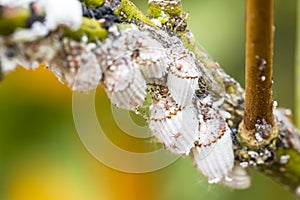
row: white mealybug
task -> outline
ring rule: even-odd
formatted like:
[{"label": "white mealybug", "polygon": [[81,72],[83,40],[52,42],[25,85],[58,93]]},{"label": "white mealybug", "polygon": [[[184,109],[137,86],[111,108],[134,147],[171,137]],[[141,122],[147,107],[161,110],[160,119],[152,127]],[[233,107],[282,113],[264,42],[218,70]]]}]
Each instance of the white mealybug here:
[{"label": "white mealybug", "polygon": [[134,110],[138,107],[144,102],[146,95],[147,85],[146,87],[146,82],[138,68],[135,64],[130,57],[123,56],[117,59],[110,65],[108,67],[104,74],[103,84],[106,91],[112,102],[116,107],[130,110]]},{"label": "white mealybug", "polygon": [[225,131],[223,136],[216,140],[214,144],[209,145],[205,146],[194,147],[192,150],[192,156],[195,166],[208,178],[210,183],[217,183],[225,179],[230,180],[229,174],[233,167],[233,163],[234,159],[233,154],[231,136],[227,126],[227,130]]},{"label": "white mealybug", "polygon": [[138,64],[141,71],[143,75],[147,82],[148,83],[159,83],[161,82],[156,81],[166,75],[167,71],[167,66],[168,64],[166,63],[167,57],[162,47],[158,48],[159,46],[157,45],[158,47],[142,48],[138,49],[133,53],[133,57],[134,61]]},{"label": "white mealybug", "polygon": [[150,120],[149,127],[159,141],[163,143],[164,147],[174,153],[184,155],[188,155],[191,149],[194,145],[194,141],[198,138],[197,134],[198,126],[198,122],[196,112],[193,105],[185,107],[181,107],[173,100],[168,91],[168,89],[162,86],[156,86],[152,94],[153,96],[153,103],[150,107]]},{"label": "white mealybug", "polygon": [[171,95],[178,104],[184,106],[191,104],[192,100],[193,95],[194,97],[196,87],[198,83],[199,75],[199,71],[196,66],[192,61],[192,57],[191,59],[188,55],[180,55],[183,57],[175,58],[174,63],[170,64],[169,71],[167,79],[167,85],[171,94]]},{"label": "white mealybug", "polygon": [[234,163],[233,146],[231,136],[231,131],[227,124],[225,120],[218,111],[206,105],[200,105],[202,106],[198,108],[200,116],[199,140],[195,141],[195,146],[191,152],[191,156],[193,160],[196,167],[208,178],[210,183],[215,183],[219,182],[223,180],[230,181],[229,173],[230,173],[233,167]]},{"label": "white mealybug", "polygon": [[94,89],[97,87],[102,76],[102,71],[98,63],[97,58],[93,50],[96,46],[83,42],[79,42],[65,38],[62,41],[62,45],[59,51],[56,56],[50,64],[49,67],[56,75],[61,81],[66,83],[74,90],[82,91],[86,91]]},{"label": "white mealybug", "polygon": [[97,88],[102,76],[102,71],[100,67],[97,62],[96,56],[92,53],[88,53],[84,58],[85,58],[84,62],[80,67],[77,72],[77,75],[76,75],[74,84],[72,86],[73,90],[84,91],[85,91]]}]

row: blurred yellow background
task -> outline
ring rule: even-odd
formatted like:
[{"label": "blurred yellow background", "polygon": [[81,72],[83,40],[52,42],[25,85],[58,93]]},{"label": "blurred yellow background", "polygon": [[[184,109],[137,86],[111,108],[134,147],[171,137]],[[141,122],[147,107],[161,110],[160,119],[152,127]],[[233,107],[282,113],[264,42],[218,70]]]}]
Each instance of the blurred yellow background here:
[{"label": "blurred yellow background", "polygon": [[[296,198],[277,184],[256,172],[252,170],[253,183],[250,189],[239,191],[235,191],[216,185],[209,185],[206,180],[193,166],[188,158],[182,158],[166,168],[154,172],[142,174],[133,174],[117,171],[106,166],[97,160],[85,149],[80,140],[75,127],[72,114],[72,93],[70,89],[63,85],[46,69],[41,68],[34,71],[28,71],[20,68],[5,77],[0,84],[0,200],[134,200],[147,199],[156,200],[209,199],[213,200],[222,199],[262,199],[291,200]],[[183,0],[184,10],[190,12],[189,27],[195,35],[197,40],[208,52],[227,72],[243,84],[244,77],[244,1],[230,0],[225,1],[215,0],[203,0],[193,1]],[[284,1],[275,0],[275,19],[276,27],[274,79],[275,84],[274,99],[278,101],[280,106],[293,108],[294,60],[296,0]],[[134,139],[121,132],[114,122],[110,112],[110,103],[102,89],[98,87],[96,99],[97,109],[101,110],[107,115],[102,123],[112,141],[120,146],[137,152],[146,151],[153,148],[154,144],[144,139]],[[146,7],[145,1],[136,1],[145,11]]]}]

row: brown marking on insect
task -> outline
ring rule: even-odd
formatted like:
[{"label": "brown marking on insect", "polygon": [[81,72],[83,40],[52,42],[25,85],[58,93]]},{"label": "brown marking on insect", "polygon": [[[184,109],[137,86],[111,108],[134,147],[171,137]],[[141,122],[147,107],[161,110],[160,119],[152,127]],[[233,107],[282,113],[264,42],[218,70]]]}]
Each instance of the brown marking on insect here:
[{"label": "brown marking on insect", "polygon": [[150,60],[150,64],[152,64],[152,65],[157,63],[155,62],[157,61]]},{"label": "brown marking on insect", "polygon": [[195,141],[194,144],[195,147],[201,147],[202,145],[202,144],[198,142],[200,141]]},{"label": "brown marking on insect", "polygon": [[176,149],[178,147],[174,144],[171,144],[169,147],[172,149]]},{"label": "brown marking on insect", "polygon": [[220,129],[223,134],[226,130],[226,126],[225,121],[220,128]]},{"label": "brown marking on insect", "polygon": [[134,49],[132,53],[131,58],[136,59],[140,56],[140,52],[139,49]]},{"label": "brown marking on insect", "polygon": [[215,142],[219,139],[224,135],[224,131],[226,131],[221,129],[217,136],[214,137],[214,142]]},{"label": "brown marking on insect", "polygon": [[209,140],[207,143],[201,145],[205,147],[209,146],[215,142],[213,139],[213,141]]},{"label": "brown marking on insect", "polygon": [[217,136],[215,136],[213,141],[215,142],[219,139],[220,139],[219,135]]},{"label": "brown marking on insect", "polygon": [[167,110],[171,109],[170,108],[169,104],[168,103],[168,102],[164,104],[164,108]]},{"label": "brown marking on insect", "polygon": [[174,109],[174,111],[169,113],[168,116],[164,117],[164,119],[168,119],[167,118],[169,119],[176,115],[177,115],[177,113],[182,109],[178,108],[180,109]]},{"label": "brown marking on insect", "polygon": [[168,116],[165,117],[169,119],[171,118],[175,115],[177,114],[175,114],[171,112],[170,112]]},{"label": "brown marking on insect", "polygon": [[173,134],[173,137],[176,139],[178,139],[181,135],[182,134],[178,132],[178,133]]},{"label": "brown marking on insect", "polygon": [[209,146],[209,144],[204,144],[201,146],[205,147]]},{"label": "brown marking on insect", "polygon": [[195,140],[197,141],[194,141],[194,146],[199,146],[199,141]]},{"label": "brown marking on insect", "polygon": [[168,89],[165,87],[163,87],[160,91],[161,94],[163,95],[167,95],[168,93]]},{"label": "brown marking on insect", "polygon": [[141,60],[139,60],[135,57],[133,57],[133,58],[138,64],[143,66],[147,66],[148,62],[147,64],[147,61]]},{"label": "brown marking on insect", "polygon": [[211,118],[210,114],[206,113],[204,113],[203,116],[203,120],[206,120],[204,121],[209,120],[211,119]]},{"label": "brown marking on insect", "polygon": [[207,143],[208,146],[215,142],[215,141],[208,140],[210,141]]},{"label": "brown marking on insect", "polygon": [[[177,77],[181,78],[190,79],[195,79],[199,77],[198,75],[193,75],[195,76],[191,75],[186,75],[178,74],[174,69],[170,68],[170,72]],[[179,65],[183,66],[180,64],[179,64]]]},{"label": "brown marking on insect", "polygon": [[181,108],[176,109],[174,110],[174,114],[177,114],[180,110],[181,112]]},{"label": "brown marking on insect", "polygon": [[163,148],[166,149],[167,147],[168,146],[164,143],[162,143]]},{"label": "brown marking on insect", "polygon": [[181,70],[183,67],[184,66],[180,63],[179,63],[176,68],[179,70]]},{"label": "brown marking on insect", "polygon": [[223,130],[222,132],[219,133],[218,136],[220,139],[224,134]]},{"label": "brown marking on insect", "polygon": [[181,60],[187,58],[187,52],[181,52],[181,57],[178,58],[178,60]]}]

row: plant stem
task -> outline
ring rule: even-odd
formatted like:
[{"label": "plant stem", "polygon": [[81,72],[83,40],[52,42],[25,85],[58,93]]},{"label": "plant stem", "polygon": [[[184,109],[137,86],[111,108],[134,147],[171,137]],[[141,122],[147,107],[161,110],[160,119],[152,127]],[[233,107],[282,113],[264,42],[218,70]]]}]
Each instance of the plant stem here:
[{"label": "plant stem", "polygon": [[274,119],[272,111],[273,107],[272,94],[272,74],[273,40],[274,35],[273,24],[273,0],[246,0],[246,85],[245,110],[244,123],[246,130],[251,130],[255,128],[256,121],[264,119],[269,124],[274,125]]},{"label": "plant stem", "polygon": [[[246,63],[245,112],[243,121],[239,127],[240,139],[245,145],[251,148],[258,148],[269,144],[276,137],[278,132],[276,123],[274,120],[273,111],[272,88],[272,75],[273,53],[273,40],[274,36],[273,19],[273,7],[274,3],[273,0],[267,0],[263,1],[257,0],[246,0]],[[258,127],[263,127],[261,131],[256,130]]]}]

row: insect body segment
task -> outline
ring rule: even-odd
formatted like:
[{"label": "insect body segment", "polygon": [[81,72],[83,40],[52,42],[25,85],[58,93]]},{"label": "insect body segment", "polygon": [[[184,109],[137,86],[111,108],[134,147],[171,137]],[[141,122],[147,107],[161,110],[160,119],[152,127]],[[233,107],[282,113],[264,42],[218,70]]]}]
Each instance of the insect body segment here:
[{"label": "insect body segment", "polygon": [[158,46],[154,48],[145,48],[139,49],[137,54],[133,57],[134,61],[138,64],[143,75],[147,82],[148,83],[159,83],[158,80],[162,78],[166,75],[167,71],[167,67],[166,58],[167,56],[163,47],[159,46]]},{"label": "insect body segment", "polygon": [[[222,136],[218,139],[214,138],[214,143],[209,143],[211,144],[197,146],[192,149],[191,154],[193,160],[195,165],[204,175],[208,177],[209,181],[212,183],[219,182],[223,180],[228,176],[231,171],[233,167],[234,162],[234,157],[232,147],[231,134],[228,126],[226,124],[226,130]],[[200,133],[200,139],[202,135],[205,133]],[[203,136],[206,137],[208,136]]]},{"label": "insect body segment", "polygon": [[214,143],[223,136],[226,130],[226,124],[225,120],[220,114],[220,113],[212,108],[203,108],[205,109],[199,111],[201,112],[200,121],[199,132],[203,133],[202,134],[199,139],[198,142],[198,146],[208,146]]},{"label": "insect body segment", "polygon": [[104,83],[104,87],[113,104],[120,108],[122,108],[130,110],[134,110],[138,107],[144,102],[146,95],[146,83],[141,73],[135,64],[129,59],[122,58],[117,60],[105,71],[103,83]]},{"label": "insect body segment", "polygon": [[195,141],[195,146],[192,150],[190,154],[193,160],[195,165],[204,175],[208,177],[210,183],[214,183],[222,181],[225,182],[230,180],[229,175],[234,165],[234,161],[233,146],[231,136],[231,131],[224,118],[218,110],[212,106],[213,104],[207,99],[200,99],[196,104],[198,112],[199,122],[199,137],[197,141]]},{"label": "insect body segment", "polygon": [[95,46],[84,42],[79,42],[63,38],[61,46],[53,60],[49,64],[49,68],[58,76],[61,81],[66,83],[74,90],[83,91],[87,91],[93,89],[97,87],[102,77],[103,72],[97,60],[96,56],[93,52]]},{"label": "insect body segment", "polygon": [[199,76],[199,72],[195,64],[189,61],[191,60],[191,59],[183,57],[184,58],[175,59],[174,63],[170,65],[167,81],[167,85],[170,91],[171,95],[179,105],[185,106],[191,104],[192,99],[195,93],[196,88],[198,81]]},{"label": "insect body segment", "polygon": [[153,103],[150,109],[150,120],[149,127],[159,141],[163,143],[165,148],[175,153],[183,155],[189,155],[190,150],[193,146],[193,141],[197,139],[197,122],[196,113],[192,105],[185,107],[180,107],[174,100],[170,95],[170,93],[165,94],[159,91],[166,89],[159,86],[155,86],[156,93],[153,97]]}]

